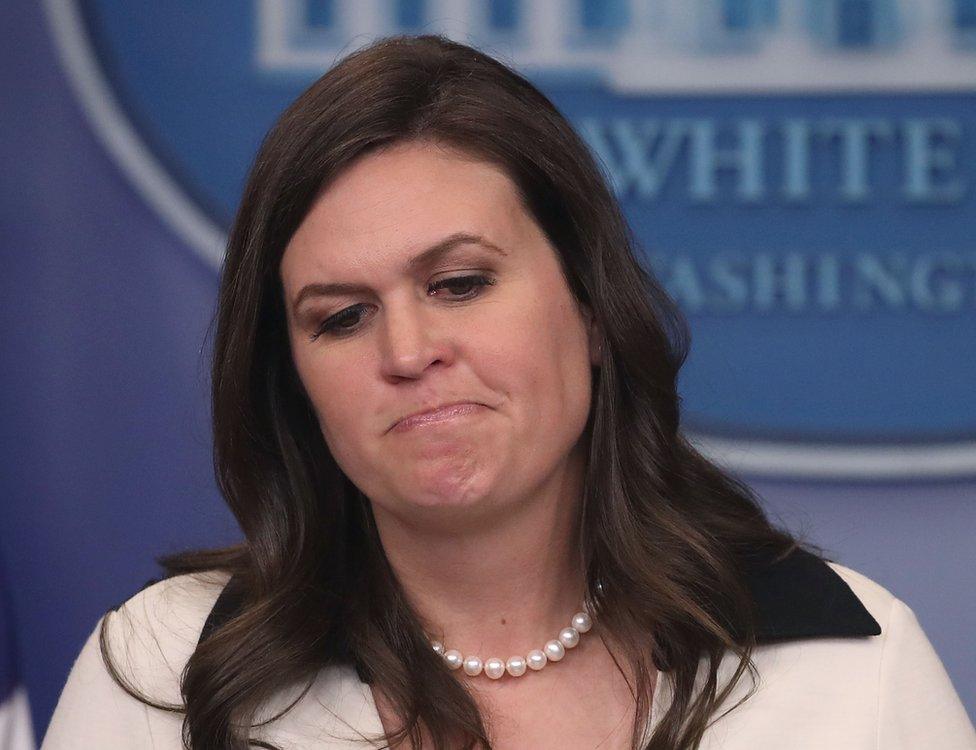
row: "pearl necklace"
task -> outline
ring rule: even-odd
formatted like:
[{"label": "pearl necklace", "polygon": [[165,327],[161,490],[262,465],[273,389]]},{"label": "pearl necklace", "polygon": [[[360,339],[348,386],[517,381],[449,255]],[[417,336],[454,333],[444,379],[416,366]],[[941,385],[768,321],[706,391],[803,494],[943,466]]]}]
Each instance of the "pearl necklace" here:
[{"label": "pearl necklace", "polygon": [[431,641],[432,649],[441,656],[451,670],[463,669],[464,673],[472,677],[483,673],[493,680],[499,679],[507,672],[514,677],[520,677],[529,669],[539,672],[547,663],[559,661],[565,656],[566,650],[574,648],[579,642],[581,634],[588,632],[592,626],[591,616],[584,611],[579,611],[572,617],[571,626],[561,629],[556,638],[547,642],[542,649],[531,650],[525,657],[519,655],[510,657],[507,662],[497,657],[492,657],[485,660],[473,655],[465,657],[458,650],[448,649],[439,641]]}]

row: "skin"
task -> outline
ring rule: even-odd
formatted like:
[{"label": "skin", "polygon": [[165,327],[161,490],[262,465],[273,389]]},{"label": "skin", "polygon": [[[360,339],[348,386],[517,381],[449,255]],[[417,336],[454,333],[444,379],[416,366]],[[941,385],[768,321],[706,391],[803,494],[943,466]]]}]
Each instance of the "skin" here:
[{"label": "skin", "polygon": [[[591,405],[591,368],[600,364],[600,331],[586,308],[577,304],[564,278],[555,249],[518,199],[514,184],[500,168],[435,143],[408,142],[366,155],[346,170],[320,195],[286,248],[280,268],[294,364],[317,415],[326,443],[341,468],[370,500],[386,555],[431,636],[463,652],[504,658],[525,653],[554,637],[580,607],[584,579],[574,540],[585,465],[584,430]],[[631,697],[600,639],[589,635],[560,663],[520,678],[466,678],[477,699],[493,716],[491,727],[499,747],[583,747],[628,737]],[[468,405],[467,413],[402,429],[390,427],[404,416],[458,400]],[[441,241],[459,233],[482,238],[489,246],[464,240],[436,258],[408,267],[407,262]],[[563,691],[565,700],[579,708],[570,721],[546,717]],[[575,689],[579,678],[593,686],[585,709]],[[384,697],[376,694],[377,707],[387,729],[393,720]],[[576,733],[571,745],[560,745],[557,726]],[[338,283],[357,287],[327,294],[319,285]],[[448,278],[479,276],[488,283],[460,280],[434,287]]]}]

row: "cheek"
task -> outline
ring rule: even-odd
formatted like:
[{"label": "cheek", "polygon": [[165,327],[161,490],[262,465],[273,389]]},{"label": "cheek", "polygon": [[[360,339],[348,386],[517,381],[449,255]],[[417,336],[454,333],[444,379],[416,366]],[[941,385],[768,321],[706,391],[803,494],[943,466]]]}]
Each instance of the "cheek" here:
[{"label": "cheek", "polygon": [[557,407],[566,419],[574,423],[584,420],[590,409],[591,377],[588,343],[583,323],[577,316],[574,304],[562,314],[552,325],[547,351],[551,353],[546,375],[551,382]]},{"label": "cheek", "polygon": [[[333,366],[308,358],[296,361],[296,368],[318,419],[323,436],[331,452],[340,464],[352,461],[360,440],[359,433],[366,423],[363,419],[363,404],[366,397],[364,379],[356,374],[356,368]],[[336,436],[343,436],[341,441]]]},{"label": "cheek", "polygon": [[[565,418],[577,422],[581,412],[588,413],[590,392],[590,363],[585,327],[577,312],[574,301],[570,297],[546,304],[538,304],[522,308],[518,314],[512,314],[496,329],[490,353],[491,370],[499,378],[499,383],[526,413],[527,418],[540,420],[534,425],[553,424]],[[506,330],[507,336],[497,336],[497,330]]]}]

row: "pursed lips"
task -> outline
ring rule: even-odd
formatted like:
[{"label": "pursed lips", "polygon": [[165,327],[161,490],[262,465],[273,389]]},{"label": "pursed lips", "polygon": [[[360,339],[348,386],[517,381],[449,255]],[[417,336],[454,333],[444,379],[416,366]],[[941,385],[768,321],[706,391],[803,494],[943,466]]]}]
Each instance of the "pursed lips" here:
[{"label": "pursed lips", "polygon": [[404,431],[423,424],[441,421],[471,413],[484,408],[482,404],[475,402],[465,401],[463,402],[453,402],[417,412],[406,416],[393,424],[389,431]]}]

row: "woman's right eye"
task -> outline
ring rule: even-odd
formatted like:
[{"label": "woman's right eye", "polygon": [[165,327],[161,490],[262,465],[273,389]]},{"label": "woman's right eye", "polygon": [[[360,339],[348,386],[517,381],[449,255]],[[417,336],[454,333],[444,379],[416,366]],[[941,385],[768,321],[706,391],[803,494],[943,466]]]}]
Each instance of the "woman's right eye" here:
[{"label": "woman's right eye", "polygon": [[360,320],[362,311],[363,312],[366,305],[354,305],[339,312],[323,321],[311,337],[313,341],[325,334],[332,336],[343,336],[354,330]]}]

